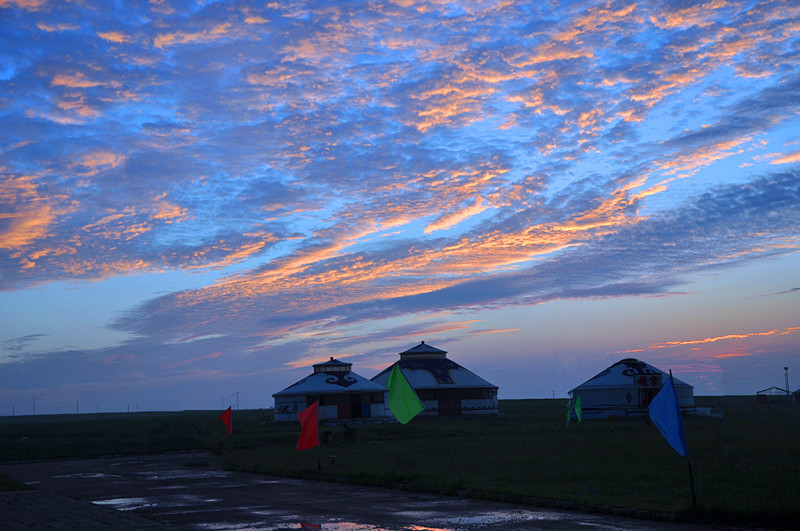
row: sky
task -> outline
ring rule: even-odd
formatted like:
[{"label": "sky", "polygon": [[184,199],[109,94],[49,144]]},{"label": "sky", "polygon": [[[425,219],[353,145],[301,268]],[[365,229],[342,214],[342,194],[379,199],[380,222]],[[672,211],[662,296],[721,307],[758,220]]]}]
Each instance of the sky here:
[{"label": "sky", "polygon": [[796,1],[616,2],[419,1],[202,1],[0,0],[0,415],[16,414],[272,407],[272,395],[311,373],[311,365],[333,357],[353,364],[353,371],[370,379],[421,340],[448,352],[448,357],[498,386],[500,398],[566,398],[569,391],[622,358],[639,358],[694,386],[695,395],[748,395],[772,386],[800,388],[800,106],[800,5]]}]

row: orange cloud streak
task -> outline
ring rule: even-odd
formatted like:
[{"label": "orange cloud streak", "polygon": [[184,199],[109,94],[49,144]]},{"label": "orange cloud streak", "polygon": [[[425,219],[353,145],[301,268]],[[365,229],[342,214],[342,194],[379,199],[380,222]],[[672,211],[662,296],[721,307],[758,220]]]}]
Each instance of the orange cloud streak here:
[{"label": "orange cloud streak", "polygon": [[800,162],[800,151],[788,154],[771,161],[770,164],[774,165],[781,164],[789,164],[793,163]]},{"label": "orange cloud streak", "polygon": [[775,329],[765,332],[755,332],[739,334],[732,334],[705,338],[693,340],[679,341],[672,341],[652,344],[646,349],[657,349],[670,348],[689,345],[693,345],[713,343],[721,341],[740,339],[745,339],[754,337],[775,336],[787,335],[800,332],[800,327],[791,327],[782,329]]}]

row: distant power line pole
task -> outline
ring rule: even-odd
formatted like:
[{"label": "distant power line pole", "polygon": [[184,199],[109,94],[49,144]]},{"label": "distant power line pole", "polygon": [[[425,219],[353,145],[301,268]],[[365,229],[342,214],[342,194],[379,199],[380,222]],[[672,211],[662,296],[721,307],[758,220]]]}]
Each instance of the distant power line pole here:
[{"label": "distant power line pole", "polygon": [[790,391],[788,377],[788,367],[784,367],[785,373],[786,393],[788,397],[790,395]]}]

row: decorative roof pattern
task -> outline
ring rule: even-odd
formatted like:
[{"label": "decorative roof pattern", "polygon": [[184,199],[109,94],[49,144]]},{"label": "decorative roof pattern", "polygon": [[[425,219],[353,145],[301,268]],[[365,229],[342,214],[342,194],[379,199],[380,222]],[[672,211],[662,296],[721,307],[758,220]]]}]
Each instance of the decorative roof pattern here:
[{"label": "decorative roof pattern", "polygon": [[283,390],[273,394],[273,397],[280,396],[310,394],[308,393],[324,394],[370,392],[385,392],[384,386],[375,383],[368,379],[350,371],[352,364],[338,361],[331,357],[329,361],[314,365],[314,373],[291,385]]}]

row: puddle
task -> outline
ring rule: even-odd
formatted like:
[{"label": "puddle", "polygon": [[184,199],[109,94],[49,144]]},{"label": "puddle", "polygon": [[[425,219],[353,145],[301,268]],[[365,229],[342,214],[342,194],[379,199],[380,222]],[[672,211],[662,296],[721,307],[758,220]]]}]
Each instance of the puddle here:
[{"label": "puddle", "polygon": [[542,513],[527,511],[504,511],[456,517],[436,518],[433,521],[457,525],[490,525],[504,522],[517,521],[560,520],[570,520],[568,516],[559,517],[556,513]]},{"label": "puddle", "polygon": [[151,503],[145,498],[112,498],[114,499],[98,500],[91,502],[98,505],[109,506],[120,511],[130,511],[154,506],[155,505]]},{"label": "puddle", "polygon": [[441,528],[410,525],[406,526],[385,527],[376,525],[341,521],[324,521],[320,518],[299,519],[295,516],[282,517],[283,522],[271,524],[244,522],[239,523],[233,522],[206,524],[197,525],[196,528],[212,531],[269,531],[300,530],[341,531],[455,531],[451,528]]},{"label": "puddle", "polygon": [[100,505],[108,506],[121,511],[128,511],[154,507],[167,508],[194,506],[219,502],[218,499],[204,497],[193,495],[174,495],[155,498],[134,497],[128,498],[114,498],[110,499],[93,501],[93,503]]},{"label": "puddle", "polygon": [[71,474],[67,474],[63,475],[51,476],[55,479],[80,478],[96,478],[115,477],[117,478],[122,476],[117,475],[100,473],[75,473]]},{"label": "puddle", "polygon": [[158,480],[187,479],[210,479],[225,478],[230,476],[230,472],[224,471],[214,471],[182,470],[177,469],[173,470],[160,470],[156,472],[139,472],[136,474],[143,477],[143,479]]},{"label": "puddle", "polygon": [[202,524],[196,528],[212,531],[273,531],[314,529],[322,531],[395,531],[397,530],[368,525],[345,522],[316,524],[303,522],[284,523],[275,525],[264,525],[249,523],[232,523]]}]

